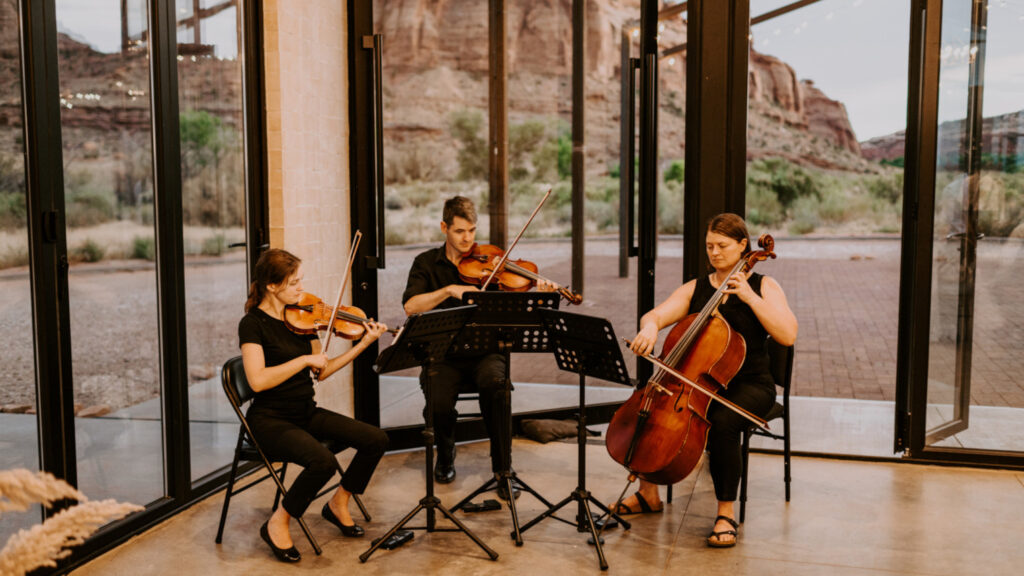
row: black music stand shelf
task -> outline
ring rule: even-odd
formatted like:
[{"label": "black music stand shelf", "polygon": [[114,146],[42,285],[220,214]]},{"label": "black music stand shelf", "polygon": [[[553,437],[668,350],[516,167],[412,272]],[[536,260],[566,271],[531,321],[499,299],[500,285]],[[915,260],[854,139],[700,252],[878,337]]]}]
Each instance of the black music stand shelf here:
[{"label": "black music stand shelf", "polygon": [[[578,455],[578,486],[570,495],[522,527],[522,533],[550,516],[576,526],[578,532],[590,532],[597,552],[601,570],[607,570],[608,564],[604,555],[601,539],[589,506],[591,502],[622,524],[625,529],[630,529],[630,524],[610,510],[586,489],[586,421],[585,380],[586,376],[621,384],[631,386],[630,378],[612,327],[606,319],[552,310],[540,310],[539,312],[548,335],[560,369],[579,374],[579,408],[577,433]],[[576,522],[572,523],[552,515],[574,500],[578,505]]]},{"label": "black music stand shelf", "polygon": [[[458,335],[449,351],[450,357],[475,356],[490,353],[500,353],[506,356],[506,380],[510,379],[511,353],[547,353],[553,350],[549,336],[544,328],[538,312],[543,309],[558,309],[561,296],[556,292],[495,292],[466,292],[463,297],[464,303],[478,306],[476,314]],[[549,508],[553,505],[521,479],[512,469],[510,460],[496,478],[492,477],[450,509],[454,512],[460,510],[479,494],[496,489],[500,482],[504,482],[509,498],[508,503],[514,530],[509,534],[518,547],[523,544],[516,505],[515,488],[528,492]],[[511,428],[508,432],[511,438]]]},{"label": "black music stand shelf", "polygon": [[[444,358],[453,339],[475,312],[476,306],[464,306],[456,308],[436,310],[410,316],[396,341],[378,356],[373,369],[378,373],[386,373],[422,365],[428,374],[424,387],[427,406],[430,405],[431,386],[429,380],[429,365]],[[408,528],[412,530],[422,529],[428,532],[443,531],[461,531],[470,538],[495,561],[499,555],[475,535],[450,511],[443,507],[435,495],[432,468],[434,457],[434,432],[431,412],[427,409],[423,434],[425,446],[426,472],[426,494],[419,502],[417,506],[359,557],[361,562],[366,562],[368,558],[421,510],[427,510],[427,522],[425,526]],[[439,511],[458,528],[437,528],[435,510]]]}]

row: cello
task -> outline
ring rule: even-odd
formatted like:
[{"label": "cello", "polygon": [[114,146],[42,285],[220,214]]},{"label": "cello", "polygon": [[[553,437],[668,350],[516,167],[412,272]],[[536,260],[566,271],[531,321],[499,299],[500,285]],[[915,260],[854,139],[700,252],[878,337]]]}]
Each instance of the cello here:
[{"label": "cello", "polygon": [[[733,330],[716,309],[724,299],[727,284],[723,282],[700,312],[686,316],[673,327],[667,337],[660,357],[642,356],[659,367],[646,386],[637,390],[614,414],[607,430],[606,445],[611,457],[630,471],[630,481],[638,477],[656,484],[672,484],[688,476],[697,465],[705,449],[709,429],[708,410],[712,401],[716,401],[765,429],[769,429],[766,422],[719,395],[743,364],[747,347],[741,335]],[[775,258],[773,238],[765,233],[758,240],[759,250],[748,253],[730,270],[729,277],[739,272],[748,273],[758,261]]]}]

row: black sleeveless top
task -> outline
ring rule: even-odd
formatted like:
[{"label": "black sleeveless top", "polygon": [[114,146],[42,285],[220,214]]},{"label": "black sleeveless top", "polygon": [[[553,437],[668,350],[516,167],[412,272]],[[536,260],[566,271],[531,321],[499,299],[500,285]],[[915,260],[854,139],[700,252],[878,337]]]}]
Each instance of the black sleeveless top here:
[{"label": "black sleeveless top", "polygon": [[[735,295],[731,296],[717,308],[733,330],[743,336],[746,344],[746,356],[743,364],[734,379],[753,380],[765,380],[768,384],[772,382],[769,366],[769,360],[765,345],[768,334],[752,309]],[[699,313],[717,290],[712,286],[709,275],[703,275],[697,279],[696,284],[689,308],[688,314]],[[753,272],[748,279],[748,283],[757,295],[761,296],[763,275]]]}]

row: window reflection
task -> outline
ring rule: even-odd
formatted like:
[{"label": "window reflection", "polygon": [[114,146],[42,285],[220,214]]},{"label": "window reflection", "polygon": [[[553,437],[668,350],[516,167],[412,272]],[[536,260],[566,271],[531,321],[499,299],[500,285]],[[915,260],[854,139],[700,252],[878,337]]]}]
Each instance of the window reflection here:
[{"label": "window reflection", "polygon": [[157,311],[154,238],[149,63],[146,42],[146,1],[138,0],[100,5],[83,0],[57,0],[56,5],[68,256],[70,261],[69,295],[79,489],[93,498],[111,498],[144,504],[164,495]]},{"label": "window reflection", "polygon": [[230,462],[237,436],[237,420],[223,396],[219,378],[221,364],[239,353],[236,329],[247,291],[245,251],[245,182],[242,68],[238,55],[241,50],[241,15],[236,0],[202,2],[196,12],[194,0],[178,0],[178,65],[183,224],[185,262],[186,318],[188,346],[188,372],[192,479],[199,478]]},{"label": "window reflection", "polygon": [[[0,366],[4,367],[0,380],[0,470],[22,468],[36,471],[39,467],[33,340],[32,303],[30,287],[22,113],[18,7],[14,0],[0,0],[0,294],[4,295],[0,309]],[[39,522],[42,510],[37,506],[26,512],[6,512],[0,516],[0,542],[6,542],[10,534]]]}]

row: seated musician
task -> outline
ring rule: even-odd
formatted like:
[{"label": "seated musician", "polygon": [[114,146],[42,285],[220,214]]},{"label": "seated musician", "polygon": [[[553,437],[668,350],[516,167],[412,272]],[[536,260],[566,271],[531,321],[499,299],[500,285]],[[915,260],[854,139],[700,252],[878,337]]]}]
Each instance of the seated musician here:
[{"label": "seated musician", "polygon": [[[741,258],[751,250],[746,224],[738,215],[727,213],[711,218],[706,233],[706,249],[712,270],[710,274],[688,282],[680,287],[665,301],[643,316],[640,322],[641,329],[632,342],[631,349],[640,354],[653,354],[659,331],[702,309],[723,282],[727,284],[725,299],[717,309],[733,329],[744,337],[746,345],[746,357],[739,371],[728,384],[722,396],[759,417],[765,416],[775,403],[776,389],[771,375],[765,345],[767,335],[786,347],[794,344],[798,328],[797,321],[779,284],[771,278],[757,273],[728,275]],[[708,415],[711,424],[707,441],[708,462],[718,504],[716,521],[706,543],[713,547],[732,547],[737,542],[737,527],[734,511],[742,465],[741,434],[751,424],[748,420],[716,402],[711,402]],[[657,485],[641,480],[639,490],[621,504],[616,512],[620,514],[661,512],[663,508]]]},{"label": "seated musician", "polygon": [[[455,408],[458,392],[479,391],[480,410],[490,441],[492,471],[496,474],[510,471],[511,462],[510,411],[510,383],[506,378],[506,359],[504,355],[493,353],[474,357],[449,358],[430,367],[431,405],[424,408],[424,418],[427,410],[431,410],[438,454],[433,476],[438,483],[447,484],[455,480],[455,446],[454,433],[457,415]],[[477,228],[477,213],[472,201],[464,197],[456,196],[445,201],[440,228],[446,239],[443,245],[419,254],[411,266],[405,291],[402,298],[405,312],[410,315],[435,309],[461,306],[464,292],[479,290],[460,278],[458,266],[463,256],[473,249]],[[504,499],[509,498],[504,483],[499,483],[498,495]],[[537,288],[550,291],[552,286],[541,280]],[[421,371],[421,386],[425,386],[427,374]]]},{"label": "seated musician", "polygon": [[318,492],[340,468],[336,456],[320,442],[330,440],[357,450],[339,486],[322,510],[323,517],[338,527],[344,536],[360,537],[364,530],[354,522],[347,508],[351,495],[363,492],[387,447],[388,437],[379,428],[316,406],[310,369],[318,370],[322,379],[330,376],[353,360],[387,329],[383,324],[368,321],[363,339],[343,354],[330,358],[322,351],[316,334],[300,335],[290,330],[284,321],[285,305],[297,303],[303,291],[301,260],[284,250],[270,249],[261,255],[254,269],[254,278],[238,329],[245,375],[256,395],[246,414],[256,440],[271,459],[297,463],[303,468],[283,498],[282,504],[260,528],[260,535],[280,562],[298,562],[301,558],[289,534],[290,518],[302,516]]}]

